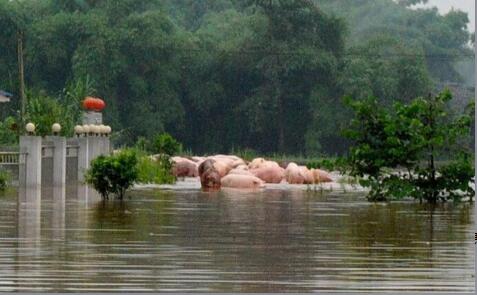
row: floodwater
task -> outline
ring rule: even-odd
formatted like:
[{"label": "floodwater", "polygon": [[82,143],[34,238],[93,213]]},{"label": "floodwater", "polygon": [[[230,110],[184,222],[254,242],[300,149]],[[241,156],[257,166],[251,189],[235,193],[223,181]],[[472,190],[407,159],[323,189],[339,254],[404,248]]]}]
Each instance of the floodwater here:
[{"label": "floodwater", "polygon": [[325,192],[274,188],[256,192],[225,191],[214,193],[204,193],[194,188],[167,190],[145,189],[132,191],[126,201],[91,201],[87,203],[67,199],[65,208],[54,204],[49,196],[43,196],[41,209],[18,207],[16,193],[7,193],[0,197],[0,291],[58,291],[69,292],[90,291],[103,292],[107,291],[280,292],[303,292],[332,291],[349,292],[419,291],[474,292],[473,204],[468,203],[439,205],[434,208],[411,202],[384,204],[367,203],[362,193]]}]

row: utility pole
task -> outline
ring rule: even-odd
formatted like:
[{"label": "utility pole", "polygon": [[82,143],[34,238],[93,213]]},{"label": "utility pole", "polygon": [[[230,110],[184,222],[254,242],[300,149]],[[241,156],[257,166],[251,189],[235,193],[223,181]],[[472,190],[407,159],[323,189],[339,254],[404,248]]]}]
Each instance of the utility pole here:
[{"label": "utility pole", "polygon": [[[474,28],[475,39],[474,40],[474,60],[475,66],[474,85],[475,93],[474,102],[477,103],[477,56],[476,58],[477,52],[477,22]],[[475,142],[474,149],[477,149],[477,108],[474,107],[475,111],[474,118],[474,138]],[[476,210],[474,210],[474,222],[475,238],[477,242],[477,228],[476,224],[477,216],[477,210]],[[477,0],[474,0],[474,13],[477,20]],[[477,255],[475,251],[474,260],[474,270],[477,265]],[[474,170],[477,166],[477,157],[474,152]],[[477,204],[476,195],[474,195],[474,205],[476,209],[477,209]],[[475,183],[477,179],[476,173],[474,171],[474,189],[475,187]],[[474,276],[476,283],[477,285],[477,276]]]},{"label": "utility pole", "polygon": [[20,28],[17,32],[17,54],[18,62],[19,84],[19,93],[21,104],[21,124],[25,123],[24,122],[24,119],[26,107],[25,87],[24,72],[24,64],[23,43],[24,33]]}]

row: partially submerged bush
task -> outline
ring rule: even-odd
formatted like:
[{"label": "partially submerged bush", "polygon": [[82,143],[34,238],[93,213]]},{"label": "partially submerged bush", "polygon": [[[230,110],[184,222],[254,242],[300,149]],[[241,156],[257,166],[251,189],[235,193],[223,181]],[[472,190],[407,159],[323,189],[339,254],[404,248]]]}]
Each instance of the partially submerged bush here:
[{"label": "partially submerged bush", "polygon": [[[346,132],[347,137],[353,140],[355,144],[350,150],[348,160],[351,170],[351,175],[362,177],[361,184],[371,188],[368,198],[373,201],[381,201],[390,198],[398,199],[408,196],[433,203],[450,199],[456,200],[466,196],[472,198],[475,190],[469,185],[473,180],[474,173],[472,153],[459,144],[459,139],[470,134],[471,119],[474,113],[459,116],[455,118],[446,112],[446,105],[452,98],[450,92],[446,91],[434,97],[418,98],[406,104],[396,103],[392,108],[384,108],[377,100],[372,98],[360,101],[347,101],[355,112],[356,117],[352,120],[350,128]],[[440,159],[445,159],[447,164],[439,167],[436,162]]]},{"label": "partially submerged bush", "polygon": [[119,199],[123,199],[126,191],[136,182],[145,183],[153,183],[157,184],[174,183],[176,179],[172,174],[172,163],[169,155],[160,155],[153,158],[147,155],[144,151],[129,149],[110,156],[100,156],[91,162],[91,166],[86,175],[86,182],[99,192],[105,200],[112,194],[116,195]]},{"label": "partially submerged bush", "polygon": [[100,156],[91,162],[91,166],[86,175],[86,182],[99,192],[104,199],[107,199],[110,194],[116,195],[119,199],[123,199],[125,193],[138,179],[137,157],[135,152],[130,150],[125,150],[113,155],[107,156]]},{"label": "partially submerged bush", "polygon": [[176,178],[172,175],[172,163],[170,157],[167,155],[160,155],[152,159],[150,156],[138,154],[138,181],[142,183],[167,184],[175,183]]}]

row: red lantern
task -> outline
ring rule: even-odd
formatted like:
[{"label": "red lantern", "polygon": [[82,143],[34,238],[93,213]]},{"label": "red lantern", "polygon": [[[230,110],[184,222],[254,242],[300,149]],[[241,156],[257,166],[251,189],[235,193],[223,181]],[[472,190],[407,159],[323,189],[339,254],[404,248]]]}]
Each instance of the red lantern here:
[{"label": "red lantern", "polygon": [[102,111],[105,107],[106,106],[105,102],[101,99],[92,97],[86,97],[83,102],[83,108],[90,111],[94,111],[98,112]]},{"label": "red lantern", "polygon": [[99,110],[103,110],[104,109],[106,105],[104,101],[103,100],[98,98],[97,101],[97,107]]}]

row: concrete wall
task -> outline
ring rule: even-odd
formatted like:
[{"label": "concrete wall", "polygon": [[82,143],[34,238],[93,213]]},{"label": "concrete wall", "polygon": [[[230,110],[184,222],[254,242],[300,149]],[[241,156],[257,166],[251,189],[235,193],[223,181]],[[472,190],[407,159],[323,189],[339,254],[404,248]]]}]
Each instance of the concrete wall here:
[{"label": "concrete wall", "polygon": [[84,173],[89,167],[90,161],[102,154],[109,154],[109,138],[105,137],[92,136],[67,139],[55,136],[43,138],[34,136],[22,136],[20,142],[20,150],[24,155],[18,166],[18,179],[20,190],[30,187],[36,187],[46,199],[51,198],[61,203],[67,197],[87,201],[94,195],[90,190],[84,186]]}]

